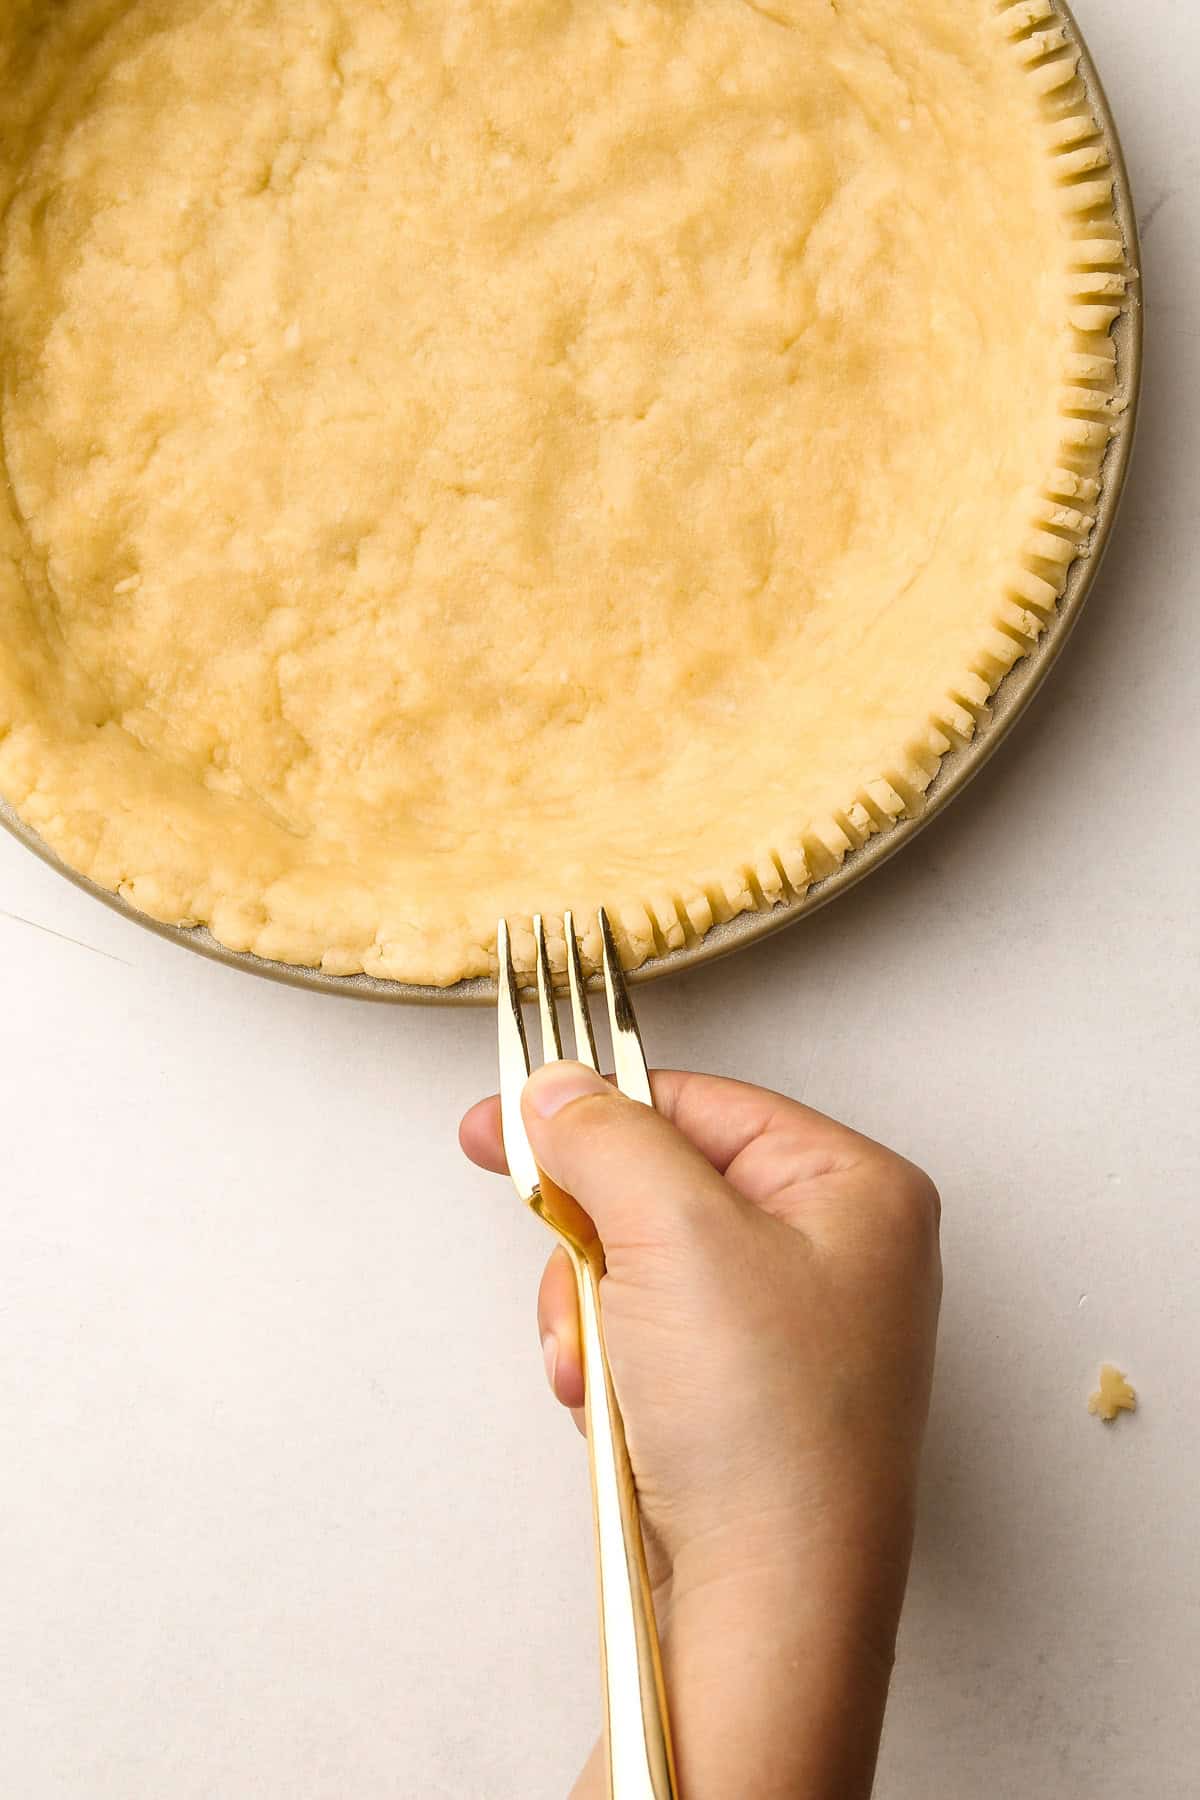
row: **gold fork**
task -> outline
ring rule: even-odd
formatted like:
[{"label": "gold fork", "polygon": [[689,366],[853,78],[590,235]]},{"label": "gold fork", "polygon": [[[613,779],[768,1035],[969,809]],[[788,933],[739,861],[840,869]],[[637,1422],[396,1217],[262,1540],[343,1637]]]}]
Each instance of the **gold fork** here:
[{"label": "gold fork", "polygon": [[[578,1287],[587,1428],[599,1579],[605,1731],[609,1792],[613,1800],[676,1800],[677,1792],[658,1637],[646,1565],[635,1485],[604,1339],[599,1285],[605,1272],[604,1252],[592,1223],[580,1206],[537,1167],[521,1118],[520,1098],[530,1067],[519,985],[506,920],[498,926],[498,1028],[502,1132],[510,1174],[521,1198],[555,1231],[572,1259]],[[617,1083],[623,1093],[650,1106],[652,1099],[644,1051],[608,919],[601,908],[602,959]],[[571,914],[564,914],[569,994],[578,1060],[597,1070],[596,1048]],[[541,915],[534,918],[538,1001],[544,1061],[559,1060],[563,1054],[553,982]]]}]

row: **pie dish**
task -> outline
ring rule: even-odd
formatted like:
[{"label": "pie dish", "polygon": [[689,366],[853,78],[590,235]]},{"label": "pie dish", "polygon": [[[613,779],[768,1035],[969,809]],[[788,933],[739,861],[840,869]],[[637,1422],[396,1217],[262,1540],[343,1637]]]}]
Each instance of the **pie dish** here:
[{"label": "pie dish", "polygon": [[1108,155],[1061,20],[1050,5],[957,0],[792,0],[415,6],[393,16],[357,0],[26,3],[10,8],[0,47],[0,344],[5,488],[0,494],[0,790],[62,860],[160,921],[206,925],[221,944],[299,965],[443,986],[492,970],[497,915],[608,904],[630,967],[743,911],[794,899],[919,802],[945,752],[970,738],[992,692],[1045,628],[1092,523],[1118,389],[1111,332],[1128,282]]}]

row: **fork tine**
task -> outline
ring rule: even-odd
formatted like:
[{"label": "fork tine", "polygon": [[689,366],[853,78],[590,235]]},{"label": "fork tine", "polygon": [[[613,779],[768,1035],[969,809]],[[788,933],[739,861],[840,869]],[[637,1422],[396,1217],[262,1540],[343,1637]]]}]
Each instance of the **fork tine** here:
[{"label": "fork tine", "polygon": [[512,957],[509,931],[506,920],[501,919],[497,929],[498,982],[498,1048],[502,1137],[511,1176],[520,1193],[528,1201],[538,1188],[540,1177],[526,1135],[520,1111],[521,1094],[529,1071],[529,1057],[518,981]]},{"label": "fork tine", "polygon": [[598,1072],[598,1059],[592,1020],[587,1002],[572,912],[568,909],[564,914],[564,932],[567,950],[567,965],[571,1008],[574,1025],[576,1059]]},{"label": "fork tine", "polygon": [[639,1029],[623,974],[615,941],[605,909],[601,906],[598,916],[603,948],[603,969],[611,1030],[615,1072],[620,1090],[628,1096],[651,1106],[653,1102],[646,1060]]},{"label": "fork tine", "polygon": [[562,1043],[542,914],[534,915],[533,924],[535,942],[538,1001],[541,1027],[543,1061],[562,1059]]}]

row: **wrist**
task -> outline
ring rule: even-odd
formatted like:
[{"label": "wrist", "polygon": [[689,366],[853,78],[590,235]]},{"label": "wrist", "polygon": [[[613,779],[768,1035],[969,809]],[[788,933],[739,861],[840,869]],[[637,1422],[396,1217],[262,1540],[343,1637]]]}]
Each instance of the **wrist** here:
[{"label": "wrist", "polygon": [[731,1793],[753,1793],[762,1800],[866,1800],[870,1793],[892,1666],[907,1560],[907,1540],[900,1555],[880,1562],[874,1546],[859,1553],[769,1557],[756,1553],[681,1556],[676,1564],[663,1623],[663,1652],[683,1795],[689,1800],[726,1800]]},{"label": "wrist", "polygon": [[780,1621],[805,1641],[824,1630],[862,1640],[865,1654],[874,1653],[890,1665],[907,1579],[914,1525],[912,1500],[900,1490],[886,1506],[839,1508],[835,1519],[820,1521],[793,1503],[741,1514],[734,1522],[692,1536],[672,1547],[669,1580],[664,1584],[665,1626],[682,1616],[707,1616],[745,1634]]}]

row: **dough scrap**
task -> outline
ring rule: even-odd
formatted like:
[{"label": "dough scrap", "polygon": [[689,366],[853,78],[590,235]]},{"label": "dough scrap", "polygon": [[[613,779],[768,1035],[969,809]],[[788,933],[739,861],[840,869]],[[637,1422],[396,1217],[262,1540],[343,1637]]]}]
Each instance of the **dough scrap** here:
[{"label": "dough scrap", "polygon": [[1100,1370],[1099,1389],[1088,1398],[1088,1413],[1098,1416],[1106,1423],[1113,1423],[1121,1411],[1132,1412],[1138,1407],[1136,1393],[1123,1373],[1111,1364],[1104,1364]]}]

